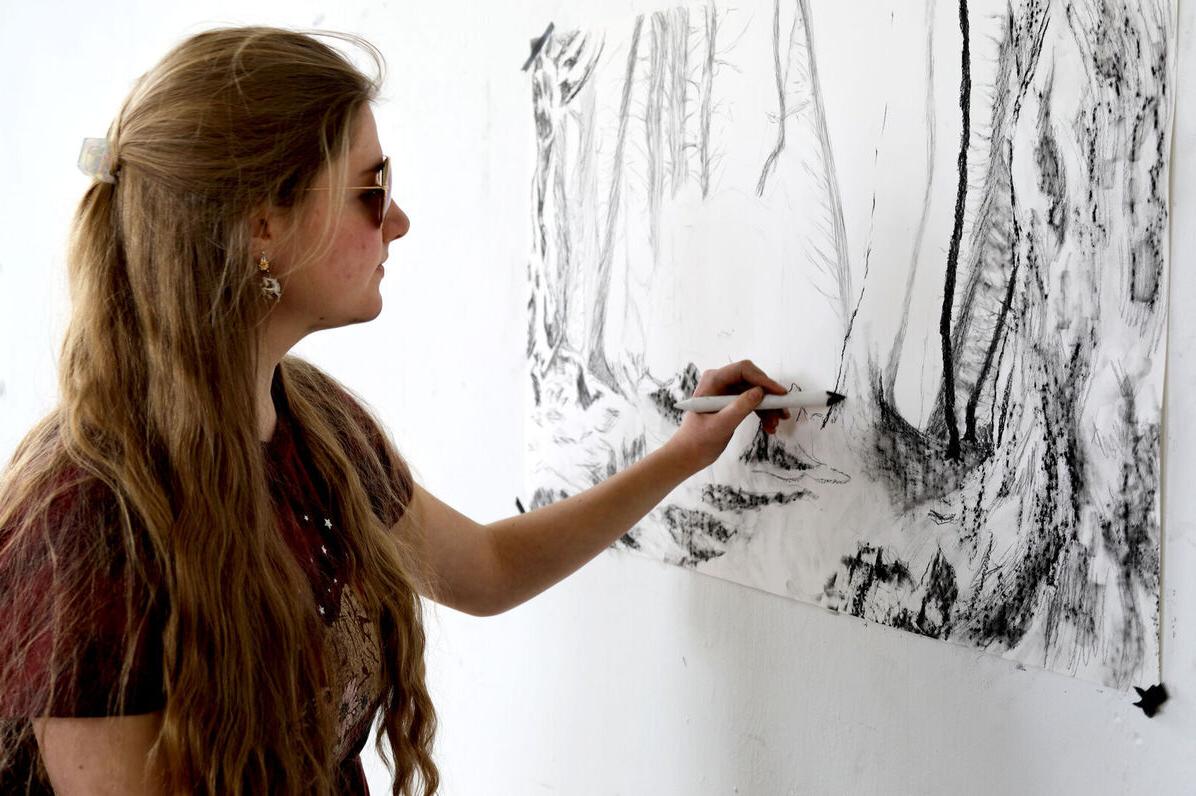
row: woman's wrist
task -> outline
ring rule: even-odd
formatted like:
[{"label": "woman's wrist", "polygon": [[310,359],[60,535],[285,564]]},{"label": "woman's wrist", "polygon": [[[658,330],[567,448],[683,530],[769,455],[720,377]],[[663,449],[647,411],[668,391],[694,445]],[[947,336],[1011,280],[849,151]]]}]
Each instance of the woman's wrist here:
[{"label": "woman's wrist", "polygon": [[672,473],[678,484],[704,469],[713,463],[708,454],[701,451],[688,439],[686,435],[674,434],[657,452],[664,462],[668,472]]}]

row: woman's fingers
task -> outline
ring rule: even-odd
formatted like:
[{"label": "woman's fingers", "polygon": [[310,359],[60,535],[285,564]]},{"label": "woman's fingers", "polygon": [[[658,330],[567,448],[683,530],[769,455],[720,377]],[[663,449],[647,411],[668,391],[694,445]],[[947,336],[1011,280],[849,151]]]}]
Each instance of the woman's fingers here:
[{"label": "woman's fingers", "polygon": [[[782,395],[787,393],[788,389],[770,377],[750,360],[742,360],[716,369],[704,371],[694,391],[693,396],[714,395],[741,395],[756,387],[767,393]],[[788,409],[775,409],[773,410],[756,410],[756,414],[760,417],[762,426],[767,433],[775,433],[781,419],[789,419],[792,415]],[[744,417],[750,411],[741,405],[730,411],[738,413],[742,410]],[[760,402],[754,401],[751,406],[756,406]]]},{"label": "woman's fingers", "polygon": [[764,397],[764,390],[759,387],[752,387],[738,396],[736,400],[722,409],[718,414],[727,417],[732,431],[751,413]]},{"label": "woman's fingers", "polygon": [[759,386],[767,392],[778,394],[785,394],[788,390],[778,382],[772,379],[750,360],[742,360],[717,369],[704,371],[693,395],[716,395],[741,393],[754,386]]},{"label": "woman's fingers", "polygon": [[744,360],[739,363],[743,380],[762,387],[768,392],[779,394],[784,394],[788,390],[778,382],[772,379],[761,369],[749,360]]}]

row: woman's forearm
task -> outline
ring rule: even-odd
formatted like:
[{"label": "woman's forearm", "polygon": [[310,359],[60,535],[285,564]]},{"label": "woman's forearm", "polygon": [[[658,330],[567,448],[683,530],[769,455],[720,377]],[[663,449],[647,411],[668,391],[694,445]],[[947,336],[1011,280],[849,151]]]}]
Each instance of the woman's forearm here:
[{"label": "woman's forearm", "polygon": [[639,461],[587,490],[546,506],[487,525],[495,552],[500,580],[495,614],[510,609],[547,589],[578,569],[629,530],[677,486],[695,472],[694,458],[675,444],[668,443]]}]

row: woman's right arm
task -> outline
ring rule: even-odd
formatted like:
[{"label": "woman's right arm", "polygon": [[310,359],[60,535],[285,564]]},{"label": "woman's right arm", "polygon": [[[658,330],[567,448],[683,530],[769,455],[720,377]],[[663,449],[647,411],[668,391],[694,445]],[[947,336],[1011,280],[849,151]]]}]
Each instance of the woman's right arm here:
[{"label": "woman's right arm", "polygon": [[161,712],[136,715],[92,718],[44,717],[31,719],[42,759],[55,792],[61,796],[73,796],[77,794],[135,794],[156,795],[164,793],[161,777],[145,769],[148,752],[159,731],[162,718]]}]

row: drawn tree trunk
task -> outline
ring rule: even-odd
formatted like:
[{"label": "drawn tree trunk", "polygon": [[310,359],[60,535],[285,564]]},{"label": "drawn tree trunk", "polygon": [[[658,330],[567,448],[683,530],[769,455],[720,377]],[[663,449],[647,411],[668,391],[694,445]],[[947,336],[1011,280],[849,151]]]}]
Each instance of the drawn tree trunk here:
[{"label": "drawn tree trunk", "polygon": [[848,330],[853,299],[852,276],[839,187],[818,75],[811,25],[811,13],[808,0],[773,0],[772,39],[778,110],[772,118],[777,127],[777,142],[763,164],[756,188],[756,196],[763,196],[770,176],[774,173],[780,156],[786,145],[786,134],[791,125],[799,123],[808,126],[817,143],[817,152],[809,166],[816,179],[815,187],[822,201],[827,236],[812,243],[813,263],[830,280],[845,334]]},{"label": "drawn tree trunk", "polygon": [[578,340],[568,341],[567,324],[578,289],[577,279],[580,267],[573,254],[570,201],[585,194],[585,181],[589,175],[583,166],[581,186],[571,184],[566,168],[569,159],[566,147],[571,122],[569,107],[587,85],[602,51],[602,45],[577,32],[550,36],[536,60],[532,76],[532,101],[537,143],[537,158],[532,187],[533,201],[533,251],[528,270],[532,294],[529,301],[528,357],[539,403],[538,385],[563,348],[577,348]]},{"label": "drawn tree trunk", "polygon": [[934,23],[937,0],[929,0],[924,7],[926,34],[925,110],[926,122],[926,179],[922,201],[922,208],[912,250],[902,305],[902,314],[884,370],[882,389],[884,396],[893,396],[908,323],[919,259],[921,255],[926,226],[929,218],[934,175],[936,147],[936,123],[934,93],[935,77],[934,36]]}]

